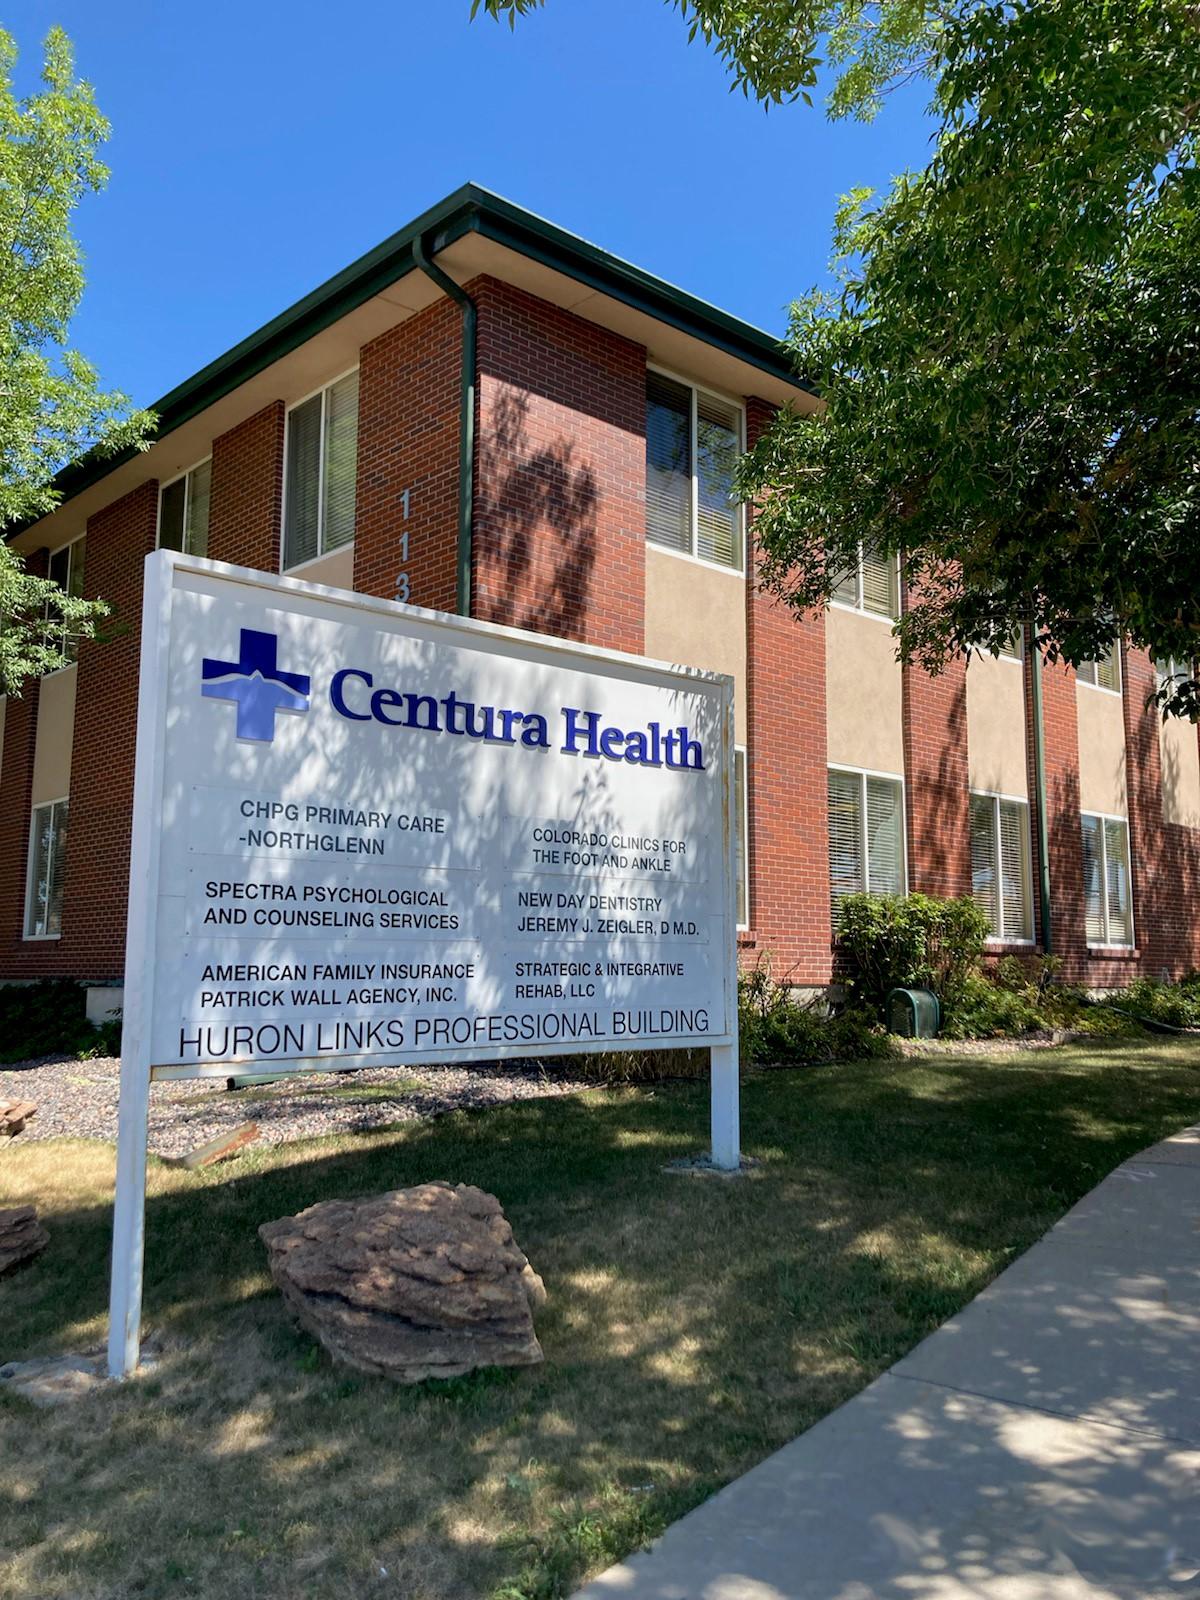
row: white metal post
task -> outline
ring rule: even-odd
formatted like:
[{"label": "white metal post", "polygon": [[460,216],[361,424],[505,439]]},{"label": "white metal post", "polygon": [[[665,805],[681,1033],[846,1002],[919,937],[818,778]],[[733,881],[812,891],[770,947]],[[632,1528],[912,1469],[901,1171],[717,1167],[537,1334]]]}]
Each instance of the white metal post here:
[{"label": "white metal post", "polygon": [[113,1378],[129,1377],[137,1368],[140,1350],[150,1058],[149,967],[155,956],[163,775],[162,708],[168,664],[169,617],[173,579],[171,553],[155,551],[145,562],[137,731],[125,967],[108,1352],[108,1371]]},{"label": "white metal post", "polygon": [[737,914],[736,883],[737,860],[737,837],[733,681],[726,679],[722,745],[725,832],[726,924],[727,955],[723,974],[728,1028],[733,1042],[710,1048],[710,1089],[711,1157],[716,1168],[737,1171],[740,1167],[740,1085],[738,1019]]},{"label": "white metal post", "polygon": [[738,1170],[740,1166],[740,1095],[738,1049],[735,1023],[735,1042],[731,1045],[713,1047],[710,1052],[711,1138],[713,1165],[724,1170]]}]

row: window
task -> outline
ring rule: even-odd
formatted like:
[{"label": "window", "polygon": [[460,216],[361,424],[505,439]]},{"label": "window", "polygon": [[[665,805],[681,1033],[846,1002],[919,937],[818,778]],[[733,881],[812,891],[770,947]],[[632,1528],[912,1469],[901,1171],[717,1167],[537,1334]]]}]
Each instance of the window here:
[{"label": "window", "polygon": [[1164,660],[1155,659],[1154,664],[1156,679],[1156,686],[1160,689],[1169,687],[1173,688],[1180,683],[1190,682],[1193,677],[1192,664],[1187,661],[1171,657]]},{"label": "window", "polygon": [[1086,934],[1088,944],[1111,946],[1133,946],[1133,932],[1129,857],[1128,826],[1125,819],[1084,814],[1082,818]]},{"label": "window", "polygon": [[211,475],[211,460],[202,463],[165,486],[161,491],[159,514],[159,547],[203,557],[207,554]]},{"label": "window", "polygon": [[348,544],[354,536],[359,375],[356,370],[295,407],[288,413],[285,476],[284,568],[289,569]]},{"label": "window", "polygon": [[894,556],[881,556],[860,543],[857,564],[839,577],[834,586],[832,596],[834,603],[894,620],[899,617],[899,581],[898,558]]},{"label": "window", "polygon": [[902,895],[906,890],[903,787],[901,779],[850,770],[830,768],[828,778],[830,882],[835,921],[839,905],[847,895],[863,891],[881,895]]},{"label": "window", "polygon": [[993,937],[999,940],[1032,942],[1032,907],[1029,816],[1027,803],[987,794],[972,794],[969,801],[973,898],[987,915]]},{"label": "window", "polygon": [[653,371],[647,373],[647,485],[646,536],[650,543],[740,571],[742,566],[743,528],[741,507],[734,497],[734,474],[741,447],[741,409],[724,400]]},{"label": "window", "polygon": [[745,748],[736,747],[734,753],[736,852],[736,926],[740,929],[749,927],[748,882],[748,817],[746,800],[747,774],[747,761]]},{"label": "window", "polygon": [[1121,682],[1118,644],[1115,640],[1108,653],[1101,660],[1081,662],[1076,669],[1077,681],[1116,693],[1120,692]]},{"label": "window", "polygon": [[[79,598],[83,593],[86,536],[81,536],[52,553],[49,558],[47,576],[69,595]],[[63,636],[63,647],[64,665],[75,662],[77,654],[77,644],[64,627]],[[52,606],[47,601],[45,612],[47,620],[52,616]]]},{"label": "window", "polygon": [[33,808],[30,844],[25,931],[25,938],[55,938],[60,935],[68,812],[68,801],[66,798]]},{"label": "window", "polygon": [[999,658],[1022,661],[1024,653],[1024,626],[1019,623],[999,650]]}]

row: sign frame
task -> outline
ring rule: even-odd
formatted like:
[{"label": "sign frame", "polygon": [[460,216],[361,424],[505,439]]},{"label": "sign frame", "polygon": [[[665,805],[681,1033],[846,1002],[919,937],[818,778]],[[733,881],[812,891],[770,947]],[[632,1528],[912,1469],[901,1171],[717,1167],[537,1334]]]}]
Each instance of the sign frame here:
[{"label": "sign frame", "polygon": [[[159,943],[158,915],[163,833],[161,822],[166,766],[166,721],[172,606],[179,575],[196,574],[265,593],[285,608],[290,595],[348,609],[359,621],[374,616],[403,619],[453,639],[508,641],[554,663],[594,672],[611,665],[615,676],[650,678],[666,688],[701,684],[719,695],[722,786],[725,960],[718,960],[728,1031],[704,1038],[710,1052],[711,1160],[722,1171],[740,1167],[740,1104],[737,1019],[736,878],[737,841],[734,760],[734,694],[732,677],[610,650],[166,550],[156,550],[145,558],[141,633],[114,1210],[108,1363],[112,1377],[128,1377],[139,1364],[150,1083],[161,1079],[229,1075],[230,1063],[155,1064],[151,1046],[152,966]],[[522,1044],[473,1045],[448,1052],[443,1059],[495,1060],[588,1053],[612,1048],[611,1042],[556,1040],[541,1047]],[[332,1070],[332,1059],[270,1059],[287,1075]],[[365,1057],[334,1057],[340,1067],[375,1063],[378,1051]],[[423,1053],[420,1059],[433,1062],[444,1057]]]}]

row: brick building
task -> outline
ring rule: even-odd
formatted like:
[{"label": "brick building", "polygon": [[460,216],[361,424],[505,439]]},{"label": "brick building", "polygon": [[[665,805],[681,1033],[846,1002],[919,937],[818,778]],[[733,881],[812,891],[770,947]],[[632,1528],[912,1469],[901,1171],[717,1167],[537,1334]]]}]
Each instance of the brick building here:
[{"label": "brick building", "polygon": [[963,661],[937,679],[896,664],[889,624],[904,603],[895,569],[867,556],[826,614],[799,619],[756,590],[752,526],[726,493],[733,461],[780,405],[815,406],[770,337],[490,194],[468,185],[159,401],[159,439],[147,453],[68,469],[59,508],[11,537],[32,567],[113,605],[111,638],[79,647],[78,659],[0,707],[0,978],[69,975],[99,986],[120,984],[128,870],[142,559],[158,542],[225,561],[733,674],[742,819],[741,945],[804,985],[822,986],[832,974],[832,918],[839,896],[855,888],[977,895],[992,917],[996,951],[1054,948],[1069,977],[1100,987],[1200,964],[1200,747],[1192,724],[1161,722],[1146,703],[1156,670],[1143,653],[1126,649],[1079,672],[1031,661],[1016,640],[1009,656]]}]

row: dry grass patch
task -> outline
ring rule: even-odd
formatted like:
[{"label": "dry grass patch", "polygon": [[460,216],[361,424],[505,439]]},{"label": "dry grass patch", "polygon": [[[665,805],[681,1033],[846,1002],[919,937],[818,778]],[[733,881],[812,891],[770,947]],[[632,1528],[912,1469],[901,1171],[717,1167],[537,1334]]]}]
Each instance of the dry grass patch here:
[{"label": "dry grass patch", "polygon": [[[437,1122],[253,1150],[234,1164],[191,1175],[151,1164],[147,1218],[146,1321],[167,1343],[155,1371],[67,1410],[42,1414],[0,1396],[0,1593],[26,1600],[126,1600],[195,1594],[209,1600],[396,1595],[408,1600],[548,1600],[633,1547],[856,1391],[956,1309],[1122,1158],[1200,1115],[1200,1046],[1157,1040],[1032,1054],[854,1064],[750,1078],[744,1095],[745,1142],[762,1166],[737,1184],[664,1174],[663,1164],[698,1148],[707,1112],[703,1085],[600,1091],[442,1118]],[[292,1324],[268,1277],[257,1224],[328,1197],[369,1193],[438,1177],[480,1184],[498,1195],[551,1297],[539,1324],[545,1366],[405,1389],[338,1371]],[[0,1154],[0,1205],[35,1199],[53,1233],[49,1250],[0,1288],[0,1359],[98,1342],[104,1331],[113,1157],[109,1146],[66,1140],[13,1146]]]}]

